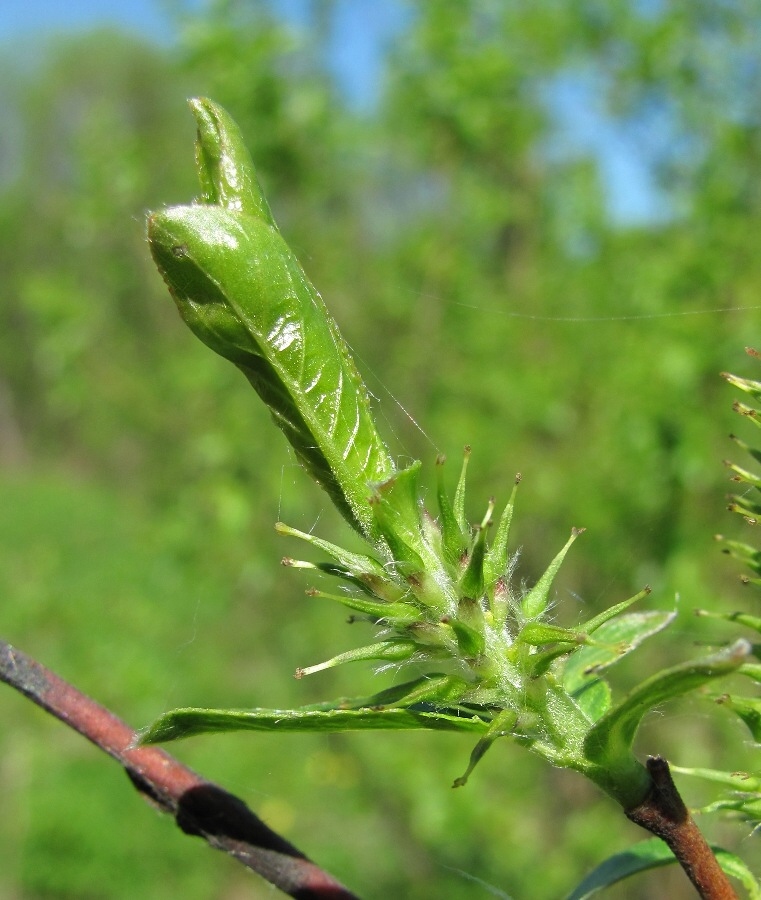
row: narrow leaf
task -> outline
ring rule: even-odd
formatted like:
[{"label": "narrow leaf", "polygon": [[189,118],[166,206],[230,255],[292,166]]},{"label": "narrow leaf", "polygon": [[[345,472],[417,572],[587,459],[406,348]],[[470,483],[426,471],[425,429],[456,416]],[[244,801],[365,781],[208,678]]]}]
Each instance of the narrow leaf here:
[{"label": "narrow leaf", "polygon": [[494,742],[498,738],[511,734],[519,715],[515,711],[507,709],[502,711],[495,718],[485,734],[481,737],[472,752],[465,772],[453,782],[453,787],[460,787],[465,785],[477,764]]},{"label": "narrow leaf", "polygon": [[593,639],[588,640],[587,645],[575,652],[566,664],[564,682],[569,692],[573,692],[588,678],[598,675],[605,669],[615,664],[638,647],[642,642],[663,630],[674,621],[677,614],[673,611],[648,611],[641,613],[633,613],[625,614],[609,620],[595,630]]},{"label": "narrow leaf", "polygon": [[563,560],[571,545],[584,530],[574,528],[570,537],[565,545],[553,560],[536,584],[522,599],[522,610],[526,619],[535,619],[542,615],[547,607],[550,588]]},{"label": "narrow leaf", "polygon": [[[568,895],[567,900],[584,900],[617,883],[631,876],[677,862],[667,844],[658,838],[651,838],[607,859],[591,873]],[[758,882],[745,862],[733,853],[717,847],[711,847],[722,869],[727,874],[739,880],[748,893],[750,900],[759,900],[761,893]]]},{"label": "narrow leaf", "polygon": [[470,446],[466,446],[464,450],[462,467],[455,493],[453,506],[454,514],[459,526],[461,533],[468,534],[468,525],[465,510],[465,501],[468,463],[470,458],[471,452]]},{"label": "narrow leaf", "polygon": [[730,709],[740,718],[747,727],[756,743],[761,744],[761,700],[726,694],[714,698],[717,703]]},{"label": "narrow leaf", "polygon": [[476,716],[462,717],[436,712],[419,712],[403,708],[343,710],[336,709],[325,711],[290,709],[219,710],[186,708],[174,710],[162,716],[139,734],[139,745],[160,743],[201,734],[246,730],[270,732],[312,732],[329,733],[365,730],[415,730],[426,729],[485,733],[489,724]]},{"label": "narrow leaf", "polygon": [[640,592],[624,601],[611,607],[584,623],[578,626],[578,630],[591,634],[607,622],[622,613],[632,605],[647,596],[651,593],[651,588],[647,586],[640,591]]},{"label": "narrow leaf", "polygon": [[514,485],[508,502],[500,518],[495,536],[486,558],[484,570],[487,586],[492,586],[497,579],[505,575],[508,565],[508,543],[518,485],[522,479],[519,472],[515,477]]},{"label": "narrow leaf", "polygon": [[445,461],[444,456],[439,456],[436,461],[437,471],[437,497],[442,537],[442,543],[445,557],[450,566],[456,566],[467,547],[468,535],[462,529],[455,513],[444,483],[443,469]]},{"label": "narrow leaf", "polygon": [[585,740],[585,751],[587,758],[607,769],[613,769],[619,761],[629,757],[633,740],[641,720],[648,711],[662,703],[680,696],[737,669],[744,661],[750,652],[750,644],[744,640],[738,640],[735,644],[711,656],[683,663],[660,672],[640,684],[621,702],[615,706],[592,727]]},{"label": "narrow leaf", "polygon": [[305,676],[350,662],[370,660],[378,660],[392,662],[406,661],[413,656],[418,647],[415,642],[397,639],[392,639],[345,652],[321,663],[306,667],[297,669],[294,676],[299,679]]}]

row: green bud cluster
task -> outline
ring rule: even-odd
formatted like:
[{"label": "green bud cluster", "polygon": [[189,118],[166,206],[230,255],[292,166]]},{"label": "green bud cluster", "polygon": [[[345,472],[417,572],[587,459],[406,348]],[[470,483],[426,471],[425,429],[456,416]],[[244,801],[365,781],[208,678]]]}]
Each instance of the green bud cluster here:
[{"label": "green bud cluster", "polygon": [[472,528],[465,517],[465,484],[470,448],[466,449],[461,475],[452,501],[443,484],[444,458],[438,458],[438,515],[435,519],[419,502],[420,462],[373,486],[369,498],[378,537],[376,544],[377,556],[357,554],[278,522],[278,532],[303,539],[330,557],[331,561],[317,564],[285,558],[284,565],[326,573],[343,581],[350,589],[330,594],[313,588],[307,594],[336,601],[379,628],[381,640],[297,671],[299,677],[355,660],[439,665],[452,678],[443,687],[451,698],[451,686],[458,683],[461,702],[506,705],[514,693],[525,694],[525,682],[551,662],[543,648],[547,644],[575,646],[586,641],[587,635],[542,623],[547,610],[552,582],[564,556],[581,530],[574,529],[568,541],[533,588],[521,594],[513,591],[508,543],[519,475],[490,544],[487,535],[493,527],[494,501],[490,501],[483,519]]}]

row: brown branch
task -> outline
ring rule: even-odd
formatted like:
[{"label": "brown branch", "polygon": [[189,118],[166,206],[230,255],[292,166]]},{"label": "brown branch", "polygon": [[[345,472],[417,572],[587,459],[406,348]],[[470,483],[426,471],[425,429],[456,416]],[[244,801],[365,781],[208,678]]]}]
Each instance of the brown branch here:
[{"label": "brown branch", "polygon": [[110,755],[123,767],[135,787],[153,804],[174,817],[177,824],[185,833],[202,837],[213,847],[226,852],[290,896],[306,900],[356,900],[356,896],[265,824],[238,798],[199,776],[162,750],[152,747],[135,747],[136,733],[113,714],[19,650],[0,640],[0,678]]},{"label": "brown branch", "polygon": [[702,900],[737,900],[737,895],[682,800],[672,779],[667,761],[660,756],[648,758],[647,765],[652,783],[649,795],[640,805],[625,812],[628,818],[665,841],[697,890]]}]

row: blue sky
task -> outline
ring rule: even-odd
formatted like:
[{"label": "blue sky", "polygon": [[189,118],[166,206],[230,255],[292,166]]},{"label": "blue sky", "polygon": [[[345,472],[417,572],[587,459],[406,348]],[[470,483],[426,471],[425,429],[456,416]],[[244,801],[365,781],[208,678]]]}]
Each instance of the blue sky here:
[{"label": "blue sky", "polygon": [[[117,26],[147,36],[161,43],[171,43],[175,37],[175,25],[164,0],[19,0],[0,0],[0,43],[7,43],[56,32],[84,30],[105,25]],[[371,103],[377,94],[378,78],[381,69],[383,43],[402,26],[404,14],[396,0],[338,0],[335,10],[336,20],[331,57],[333,67],[348,97],[359,106]],[[271,0],[271,5],[286,19],[303,26],[308,20],[308,0]]]},{"label": "blue sky", "polygon": [[1,0],[0,5],[0,41],[4,42],[53,31],[86,29],[96,25],[109,24],[121,25],[137,32],[153,34],[163,40],[170,40],[172,35],[171,21],[157,0],[59,0]]},{"label": "blue sky", "polygon": [[[584,87],[570,83],[561,87],[551,103],[558,125],[556,140],[562,153],[593,153],[600,165],[601,176],[607,190],[609,211],[620,222],[648,221],[662,212],[651,182],[641,147],[636,147],[628,136],[614,127],[595,106],[594,99]],[[104,25],[118,26],[170,45],[176,36],[173,21],[165,0],[4,0],[0,0],[0,45],[53,32],[83,30]],[[358,108],[372,104],[378,93],[384,44],[404,25],[404,13],[397,0],[337,0],[335,25],[330,56],[333,69],[349,100]],[[298,25],[307,24],[309,0],[270,0],[284,18]]]}]

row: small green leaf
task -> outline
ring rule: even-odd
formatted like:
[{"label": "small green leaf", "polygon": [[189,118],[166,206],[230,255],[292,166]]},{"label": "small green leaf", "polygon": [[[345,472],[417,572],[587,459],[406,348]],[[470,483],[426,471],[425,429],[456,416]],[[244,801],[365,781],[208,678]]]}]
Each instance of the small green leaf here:
[{"label": "small green leaf", "polygon": [[761,617],[740,611],[729,613],[723,613],[710,611],[701,609],[695,611],[696,616],[718,619],[725,621],[742,625],[755,631],[761,634]]},{"label": "small green leaf", "polygon": [[188,102],[195,116],[197,125],[196,158],[197,171],[202,190],[201,202],[219,206],[235,212],[241,212],[259,219],[274,227],[275,223],[269,206],[256,177],[253,162],[236,123],[224,109],[206,98],[196,98]]},{"label": "small green leaf", "polygon": [[334,567],[325,563],[312,564],[286,558],[283,564],[298,567],[319,569],[327,573],[351,582],[380,598],[389,602],[397,602],[409,593],[407,586],[401,579],[397,579],[373,557],[351,552],[311,534],[303,532],[279,522],[274,527],[279,534],[299,538],[331,556],[340,566]]},{"label": "small green leaf", "polygon": [[439,510],[439,519],[442,535],[442,544],[445,558],[451,567],[455,567],[466,550],[468,543],[468,534],[461,527],[449,498],[444,482],[443,469],[446,457],[440,456],[436,459],[437,473],[437,498]]},{"label": "small green leaf", "polygon": [[[522,479],[519,472],[516,476],[510,498],[500,518],[494,539],[486,557],[484,572],[484,576],[488,587],[492,587],[499,578],[505,575],[508,565],[508,543],[518,485]],[[506,610],[493,610],[498,625],[503,625]]]},{"label": "small green leaf", "polygon": [[549,591],[553,581],[571,545],[584,530],[574,528],[570,537],[565,545],[553,560],[534,587],[524,596],[521,603],[523,614],[527,620],[538,618],[544,613],[548,605]]},{"label": "small green leaf", "polygon": [[[603,890],[631,876],[677,862],[667,844],[658,838],[652,838],[634,845],[627,850],[610,857],[602,863],[591,873],[568,895],[567,900],[586,900]],[[748,893],[750,900],[759,900],[761,893],[758,882],[744,861],[734,854],[717,847],[711,847],[721,867],[728,875],[739,880]]]},{"label": "small green leaf", "polygon": [[675,611],[648,611],[640,613],[631,613],[618,616],[605,622],[594,630],[594,639],[589,640],[586,646],[576,651],[566,664],[564,680],[567,689],[572,693],[581,685],[586,678],[594,676],[616,663],[637,648],[643,641],[665,629],[676,617]]},{"label": "small green leaf", "polygon": [[744,661],[750,652],[750,644],[744,640],[738,640],[735,644],[711,656],[689,661],[662,671],[638,685],[627,697],[608,712],[590,729],[585,740],[585,754],[590,761],[598,763],[603,769],[611,771],[629,759],[633,740],[640,723],[645,714],[660,704],[689,692],[715,679],[735,671]]},{"label": "small green leaf", "polygon": [[425,542],[422,526],[422,509],[419,497],[419,478],[421,463],[417,460],[405,469],[397,472],[386,481],[376,484],[371,500],[372,513],[376,530],[388,544],[398,573],[410,583],[419,602],[443,615],[452,615],[456,606],[456,599],[443,569],[443,564],[436,551]]},{"label": "small green leaf", "polygon": [[741,378],[730,373],[724,372],[720,375],[727,380],[733,386],[747,393],[757,400],[761,400],[761,382],[753,380]]},{"label": "small green leaf", "polygon": [[393,621],[395,625],[401,626],[407,623],[416,621],[419,617],[419,610],[410,604],[398,603],[389,603],[364,597],[357,597],[350,594],[331,594],[311,587],[306,593],[309,596],[328,599],[343,605],[347,608],[376,620],[384,620]]},{"label": "small green leaf", "polygon": [[670,765],[671,771],[727,786],[736,792],[748,793],[753,792],[761,792],[761,775],[734,771],[730,772],[698,767],[686,767],[675,765]]},{"label": "small green leaf", "polygon": [[489,502],[486,514],[478,529],[470,551],[468,561],[459,583],[459,594],[472,599],[479,598],[483,595],[485,583],[484,572],[484,567],[486,548],[486,538],[491,521],[494,505],[493,501]]},{"label": "small green leaf", "polygon": [[482,631],[472,627],[460,619],[452,619],[449,624],[456,636],[460,652],[464,658],[475,658],[480,656],[485,651],[485,638]]},{"label": "small green leaf", "polygon": [[468,524],[465,512],[465,502],[468,464],[471,454],[471,446],[465,446],[463,456],[463,462],[460,475],[455,493],[453,505],[453,511],[461,532],[466,536],[468,532]]},{"label": "small green leaf", "polygon": [[740,718],[750,731],[755,743],[761,743],[761,700],[757,699],[725,694],[714,698],[716,702],[730,709]]},{"label": "small green leaf", "polygon": [[596,722],[611,708],[612,696],[608,682],[600,678],[592,678],[575,689],[571,694],[574,700],[591,725]]},{"label": "small green leaf", "polygon": [[582,632],[542,622],[529,622],[520,630],[517,641],[534,646],[542,646],[548,644],[560,642],[576,645],[585,643],[588,639],[587,635]]},{"label": "small green leaf", "polygon": [[748,445],[747,443],[735,435],[730,435],[730,437],[740,448],[746,452],[757,462],[761,463],[761,451]]},{"label": "small green leaf", "polygon": [[756,409],[736,401],[733,405],[733,409],[738,413],[750,421],[758,427],[761,427],[761,417]]},{"label": "small green leaf", "polygon": [[419,499],[419,478],[421,465],[420,461],[415,461],[409,467],[395,473],[388,479],[377,484],[371,498],[372,512],[378,531],[386,540],[390,548],[394,559],[407,564],[409,572],[420,574],[426,569],[422,557],[424,553],[421,530],[421,509]]},{"label": "small green leaf", "polygon": [[578,626],[578,629],[590,635],[607,622],[612,619],[618,616],[635,603],[647,596],[651,593],[651,588],[647,586],[640,591],[640,592],[624,601],[611,607],[584,623]]},{"label": "small green leaf", "polygon": [[724,463],[729,469],[735,473],[731,480],[735,482],[741,482],[749,484],[761,491],[761,477],[725,459]]},{"label": "small green leaf", "polygon": [[298,679],[311,674],[351,662],[370,660],[376,660],[390,662],[402,662],[410,659],[418,649],[418,645],[413,641],[398,639],[391,639],[366,646],[347,651],[321,663],[297,669],[295,675]]},{"label": "small green leaf", "polygon": [[515,726],[518,716],[515,711],[508,709],[500,712],[495,718],[485,734],[479,740],[472,752],[465,772],[453,782],[453,787],[461,787],[465,785],[477,764],[494,742],[499,738],[510,734]]},{"label": "small green leaf", "polygon": [[486,733],[489,723],[474,715],[461,717],[439,712],[419,712],[403,708],[376,709],[288,710],[266,709],[242,710],[222,710],[187,708],[174,710],[162,716],[139,734],[139,745],[162,743],[201,734],[246,730],[270,732],[314,732],[329,733],[366,730],[415,730],[426,729]]}]

